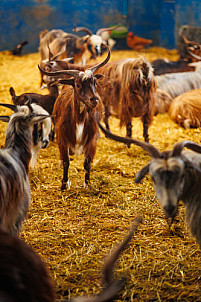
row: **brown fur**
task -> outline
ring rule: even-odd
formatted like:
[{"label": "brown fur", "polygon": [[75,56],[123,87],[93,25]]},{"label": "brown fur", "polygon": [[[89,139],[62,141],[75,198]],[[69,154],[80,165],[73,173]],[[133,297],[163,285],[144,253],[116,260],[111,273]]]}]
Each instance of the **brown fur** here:
[{"label": "brown fur", "polygon": [[170,118],[182,127],[187,128],[196,128],[201,126],[201,89],[196,89],[187,92],[175,98],[170,106],[169,110],[169,114]]},{"label": "brown fur", "polygon": [[39,52],[41,56],[41,62],[44,60],[49,58],[49,53],[48,44],[50,49],[53,56],[56,56],[62,49],[62,48],[66,46],[66,50],[57,58],[61,59],[69,57],[73,57],[74,59],[74,63],[82,63],[82,58],[85,53],[88,52],[87,47],[87,37],[89,36],[79,37],[78,36],[71,34],[65,33],[64,31],[60,30],[52,30],[43,35],[41,33],[40,38]]},{"label": "brown fur", "polygon": [[[84,153],[85,160],[84,163],[84,167],[86,171],[85,176],[85,186],[89,183],[91,165],[96,151],[96,143],[98,135],[98,127],[95,118],[95,112],[99,112],[100,117],[102,112],[102,102],[91,86],[91,79],[84,80],[79,77],[74,80],[73,87],[65,85],[56,101],[53,112],[58,145],[60,152],[60,158],[63,162],[63,166],[64,170],[61,189],[64,190],[67,184],[69,188],[68,176],[69,156],[77,153],[80,154]],[[83,125],[83,130],[81,135],[76,135],[77,125]],[[99,99],[98,105],[93,99],[94,97]],[[78,145],[78,152],[76,152],[76,148]]]},{"label": "brown fur", "polygon": [[156,87],[152,69],[147,59],[143,57],[140,57],[136,59],[125,59],[108,63],[103,67],[99,69],[99,72],[110,79],[107,84],[104,95],[101,95],[105,107],[105,114],[109,115],[105,117],[104,121],[108,130],[109,129],[108,120],[109,116],[113,111],[120,119],[120,126],[126,125],[127,129],[127,136],[131,137],[132,133],[131,126],[132,128],[131,122],[133,117],[141,117],[143,124],[143,134],[145,141],[149,141],[148,134],[148,127],[152,121],[154,113],[154,101],[155,103],[154,95]]}]

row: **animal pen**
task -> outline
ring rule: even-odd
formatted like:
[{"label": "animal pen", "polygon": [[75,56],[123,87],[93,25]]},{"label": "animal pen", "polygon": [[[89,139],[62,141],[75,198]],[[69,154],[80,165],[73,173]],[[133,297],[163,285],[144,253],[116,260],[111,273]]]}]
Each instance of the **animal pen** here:
[{"label": "animal pen", "polygon": [[[150,156],[138,146],[131,144],[130,148],[121,143],[110,140],[100,131],[90,176],[90,185],[86,188],[83,183],[84,179],[83,156],[70,156],[69,174],[70,178],[70,189],[61,191],[62,168],[57,141],[50,141],[48,147],[39,151],[36,166],[28,171],[31,190],[31,204],[19,237],[32,247],[44,262],[51,277],[56,297],[60,301],[68,301],[74,297],[86,295],[93,296],[100,292],[103,287],[102,280],[102,269],[105,258],[125,237],[135,218],[141,216],[142,220],[129,243],[115,265],[114,279],[126,279],[121,291],[114,298],[115,302],[132,301],[169,301],[196,302],[201,301],[201,280],[200,249],[196,239],[191,236],[188,225],[185,220],[185,209],[183,203],[179,203],[179,210],[172,224],[167,220],[156,196],[151,178],[148,174],[140,183],[135,184],[135,176],[150,160]],[[41,59],[38,51],[40,30],[58,28],[71,33],[73,26],[86,26],[94,32],[99,28],[118,24],[129,25],[130,30],[142,37],[154,40],[150,47],[139,51],[127,48],[121,49],[125,44],[125,36],[111,52],[110,62],[128,58],[138,58],[141,54],[150,61],[166,58],[172,61],[178,60],[177,39],[179,27],[188,21],[193,26],[199,26],[199,14],[201,2],[192,0],[162,0],[150,1],[146,0],[98,1],[91,3],[91,1],[57,1],[57,6],[53,0],[41,1],[13,1],[1,0],[0,11],[2,18],[0,44],[0,71],[1,75],[0,103],[13,103],[9,90],[13,86],[17,96],[27,92],[31,92],[47,95],[47,89],[40,90],[40,73],[37,66]],[[201,144],[201,128],[183,128],[170,119],[168,113],[159,113],[153,117],[153,121],[149,127],[149,142],[161,151],[172,149],[175,143],[186,140]],[[132,138],[144,141],[141,117],[132,118]],[[126,137],[126,127],[119,128],[119,118],[114,115],[109,120],[111,133]],[[21,56],[11,55],[12,46],[28,38],[29,40]],[[7,125],[1,121],[0,140],[1,149],[5,146],[6,129]],[[11,115],[11,110],[0,106],[0,115]],[[108,54],[95,58],[97,64],[105,59]]]},{"label": "animal pen", "polygon": [[[70,166],[71,190],[60,192],[61,169],[59,162],[59,154],[56,142],[50,142],[49,148],[40,150],[37,166],[30,173],[30,179],[32,203],[20,237],[30,244],[46,263],[54,283],[57,297],[61,299],[84,294],[94,294],[98,292],[101,286],[101,268],[105,257],[114,246],[122,239],[136,216],[140,214],[143,220],[127,249],[122,255],[116,266],[115,276],[119,277],[126,276],[127,280],[123,289],[117,296],[115,301],[199,301],[201,292],[200,285],[200,252],[198,244],[191,236],[185,221],[185,211],[183,205],[179,205],[179,213],[173,225],[169,228],[155,195],[151,181],[148,175],[140,184],[135,184],[134,179],[135,175],[150,159],[148,155],[138,147],[133,145],[128,149],[122,144],[109,140],[102,135],[98,141],[97,152],[92,166],[91,185],[88,189],[83,187],[83,156],[72,158]],[[10,103],[9,87],[14,86],[17,94],[34,90],[40,93],[39,86],[40,79],[37,67],[39,60],[39,53],[34,53],[19,57],[13,56],[6,52],[0,52],[2,77],[1,88],[1,101]],[[167,114],[156,115],[150,128],[150,142],[160,150],[171,149],[174,143],[187,139],[200,143],[200,129],[183,129],[169,119]],[[177,58],[176,50],[168,51],[161,48],[151,48],[143,52],[148,59],[153,60],[163,55],[173,60]],[[111,61],[126,57],[137,57],[139,53],[132,51],[113,51],[111,55]],[[133,118],[133,137],[142,140],[142,125],[139,118]],[[125,135],[125,128],[119,129],[119,120],[115,117],[110,117],[111,130],[117,134]],[[2,147],[4,144],[6,125],[2,123],[0,137]],[[0,108],[0,114],[10,114],[9,109]]]}]

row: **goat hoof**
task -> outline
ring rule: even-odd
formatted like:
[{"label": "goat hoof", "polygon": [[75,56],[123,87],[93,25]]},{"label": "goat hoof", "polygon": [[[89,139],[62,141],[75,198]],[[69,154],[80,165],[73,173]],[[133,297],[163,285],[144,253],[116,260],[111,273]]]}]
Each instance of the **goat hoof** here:
[{"label": "goat hoof", "polygon": [[66,183],[62,183],[61,187],[61,191],[64,191],[66,189],[70,189],[70,183],[68,180]]}]

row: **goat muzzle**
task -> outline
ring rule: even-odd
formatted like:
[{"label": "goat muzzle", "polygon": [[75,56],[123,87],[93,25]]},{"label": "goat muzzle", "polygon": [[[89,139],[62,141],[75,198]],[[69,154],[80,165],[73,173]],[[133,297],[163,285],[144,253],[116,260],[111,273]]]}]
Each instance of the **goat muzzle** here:
[{"label": "goat muzzle", "polygon": [[176,206],[169,204],[163,207],[163,208],[165,215],[166,219],[171,218],[173,220],[177,213],[178,208]]}]

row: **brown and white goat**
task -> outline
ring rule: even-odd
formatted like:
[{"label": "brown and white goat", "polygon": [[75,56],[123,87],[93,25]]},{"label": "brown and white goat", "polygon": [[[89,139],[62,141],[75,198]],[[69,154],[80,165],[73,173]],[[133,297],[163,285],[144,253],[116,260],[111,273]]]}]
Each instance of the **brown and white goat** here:
[{"label": "brown and white goat", "polygon": [[75,154],[80,155],[84,153],[84,158],[85,180],[84,185],[87,186],[90,180],[91,163],[95,155],[96,149],[96,144],[98,133],[98,127],[95,118],[95,112],[99,112],[101,116],[102,104],[100,99],[96,92],[96,80],[102,76],[100,74],[93,75],[100,67],[105,65],[110,60],[110,51],[108,48],[108,54],[105,60],[101,63],[84,71],[72,70],[52,72],[46,72],[39,67],[42,73],[49,76],[62,75],[67,75],[73,77],[69,79],[64,79],[60,81],[64,85],[60,94],[55,103],[53,114],[54,115],[55,131],[57,136],[57,140],[60,152],[60,158],[63,162],[63,176],[61,190],[63,190],[67,187],[70,188],[68,176],[69,162],[69,155]]},{"label": "brown and white goat", "polygon": [[[182,201],[186,209],[186,219],[192,234],[196,239],[201,249],[201,186],[200,187],[201,179],[201,154],[201,145],[195,143],[191,141],[185,141],[176,143],[171,151],[160,152],[157,148],[150,144],[142,141],[121,137],[113,134],[103,128],[99,121],[98,121],[100,129],[102,130],[107,137],[119,142],[126,144],[134,144],[144,149],[153,159],[145,166],[141,170],[136,176],[135,182],[138,183],[149,173],[153,181],[153,183],[157,197],[167,219],[170,218],[173,220],[177,214],[179,201]],[[184,147],[186,147],[196,152],[183,151]]]},{"label": "brown and white goat", "polygon": [[[26,244],[26,242],[6,232],[0,228],[0,259],[1,257],[0,266],[0,301],[3,302],[57,302],[55,295],[51,279],[45,265],[40,258],[30,246]],[[118,280],[114,280],[113,272],[115,264],[121,254],[125,249],[128,243],[131,239],[138,226],[141,221],[141,217],[136,217],[130,230],[121,243],[116,246],[110,254],[106,257],[103,269],[103,285],[104,287],[98,295],[94,296],[88,296],[76,297],[69,301],[74,302],[97,302],[112,301],[114,297],[121,289],[124,283],[125,278]]]},{"label": "brown and white goat", "polygon": [[169,108],[169,114],[170,118],[182,127],[187,128],[196,128],[201,127],[201,89],[194,89],[196,90],[191,90],[175,98],[171,104]]},{"label": "brown and white goat", "polygon": [[29,176],[28,177],[29,163],[31,158],[32,136],[34,129],[34,124],[42,122],[42,121],[50,116],[41,114],[37,115],[34,111],[31,105],[27,106],[19,106],[1,103],[0,105],[7,107],[15,112],[10,116],[0,116],[0,120],[8,123],[6,134],[6,138],[5,147],[0,152],[0,197],[0,223],[1,227],[14,235],[18,235],[21,229],[23,221],[25,220],[31,199],[30,193]]}]

